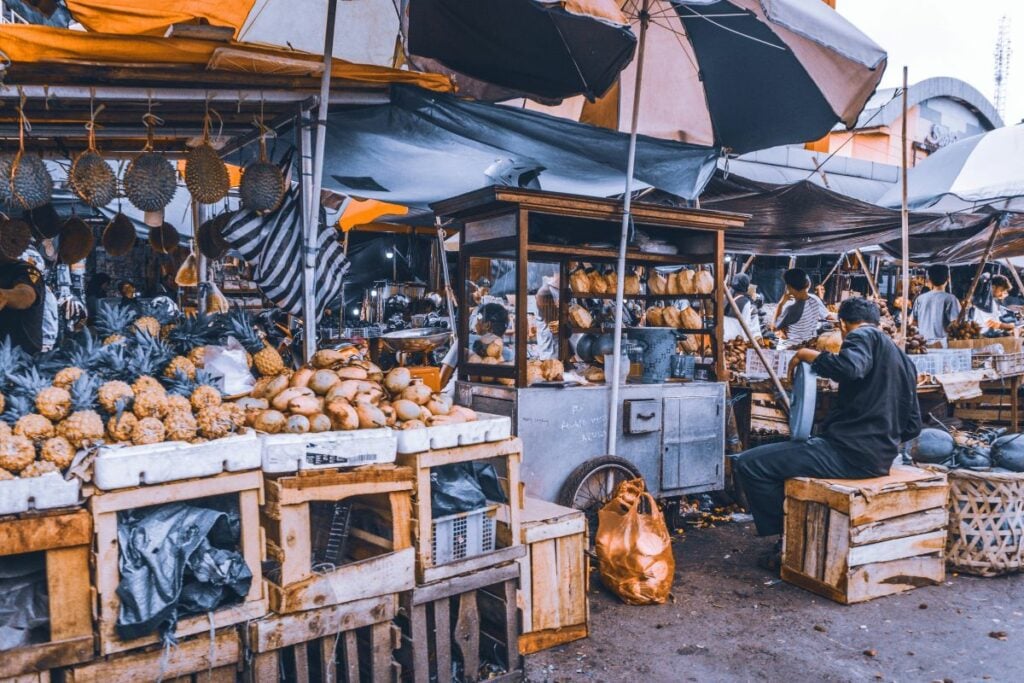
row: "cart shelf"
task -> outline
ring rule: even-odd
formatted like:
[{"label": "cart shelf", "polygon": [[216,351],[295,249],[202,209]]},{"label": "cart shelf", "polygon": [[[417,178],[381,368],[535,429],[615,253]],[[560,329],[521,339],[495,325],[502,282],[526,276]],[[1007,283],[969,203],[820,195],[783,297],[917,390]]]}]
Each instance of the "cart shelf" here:
[{"label": "cart shelf", "polygon": [[[627,294],[623,296],[625,300],[678,300],[682,299],[715,302],[716,299],[714,294]],[[614,300],[616,297],[615,293],[606,294],[594,293],[580,293],[572,292],[570,296],[574,299],[601,299]]]}]

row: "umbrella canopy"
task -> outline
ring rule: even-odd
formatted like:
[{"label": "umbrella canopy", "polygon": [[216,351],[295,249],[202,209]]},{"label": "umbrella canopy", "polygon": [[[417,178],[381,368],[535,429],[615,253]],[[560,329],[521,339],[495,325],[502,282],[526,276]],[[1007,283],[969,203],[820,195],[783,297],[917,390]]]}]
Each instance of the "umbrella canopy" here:
[{"label": "umbrella canopy", "polygon": [[[884,74],[887,53],[822,1],[808,0],[648,0],[648,14],[643,13],[644,0],[624,0],[623,11],[637,23],[647,17],[644,79],[639,98],[638,132],[652,136],[723,147],[737,153],[820,138],[839,122],[851,127]],[[638,59],[622,72],[621,85],[595,104],[586,103],[580,98],[567,101],[552,113],[603,126],[629,130]]]},{"label": "umbrella canopy", "polygon": [[[908,172],[908,205],[910,209],[955,212],[985,207],[1000,211],[1024,212],[1024,168],[1021,161],[1024,156],[1024,125],[1016,125],[997,129],[965,139],[943,148],[919,163]],[[900,188],[894,187],[877,202],[882,206],[897,207],[901,202]]]},{"label": "umbrella canopy", "polygon": [[[471,2],[451,0],[375,0],[368,2],[339,2],[333,55],[357,63],[399,68],[407,59],[418,68],[458,75],[463,91],[503,99],[523,94],[550,101],[578,94],[591,98],[604,94],[633,55],[636,40],[614,0],[478,0]],[[298,8],[293,0],[191,0],[175,3],[155,3],[150,0],[66,0],[72,15],[90,31],[109,33],[163,35],[170,25],[202,22],[235,30],[235,39],[249,43],[264,43],[321,53],[328,0],[305,0]]]}]

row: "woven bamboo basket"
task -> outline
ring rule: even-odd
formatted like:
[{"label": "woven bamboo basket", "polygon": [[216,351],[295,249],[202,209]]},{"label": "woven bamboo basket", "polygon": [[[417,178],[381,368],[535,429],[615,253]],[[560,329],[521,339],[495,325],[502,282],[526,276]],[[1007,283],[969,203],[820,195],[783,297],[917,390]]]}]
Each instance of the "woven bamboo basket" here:
[{"label": "woven bamboo basket", "polygon": [[1006,472],[985,472],[935,467],[947,471],[950,487],[949,510],[949,530],[947,542],[947,563],[963,573],[989,577],[1019,572],[1024,568],[1024,473]]}]

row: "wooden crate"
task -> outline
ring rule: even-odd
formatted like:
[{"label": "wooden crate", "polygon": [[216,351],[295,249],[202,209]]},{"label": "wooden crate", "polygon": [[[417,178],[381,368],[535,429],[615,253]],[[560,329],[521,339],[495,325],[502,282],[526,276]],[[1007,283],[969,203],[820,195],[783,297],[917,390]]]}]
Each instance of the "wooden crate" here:
[{"label": "wooden crate", "polygon": [[[519,565],[513,562],[501,566],[486,568],[470,574],[417,587],[401,596],[402,615],[398,620],[402,627],[402,647],[398,654],[403,680],[419,683],[455,683],[451,673],[453,661],[460,664],[462,675],[458,680],[470,683],[480,680],[500,682],[522,680],[523,673],[518,641],[520,629],[516,599]],[[480,672],[481,663],[495,661],[500,665],[501,671]]]},{"label": "wooden crate", "polygon": [[1019,378],[1012,378],[1005,381],[981,382],[982,396],[953,403],[953,414],[957,418],[989,426],[1011,426],[1015,416],[1013,401],[1013,393],[1019,385]]},{"label": "wooden crate", "polygon": [[844,604],[851,604],[912,589],[924,585],[941,583],[944,579],[948,484],[945,475],[909,467],[897,467],[886,477],[862,480],[796,478],[786,482],[785,527],[781,576],[786,581]]},{"label": "wooden crate", "polygon": [[209,633],[180,640],[175,647],[167,648],[158,645],[138,651],[101,658],[87,664],[66,669],[64,673],[66,683],[140,683],[159,680],[183,683],[236,683],[243,658],[242,640],[236,627],[218,630],[212,641]]},{"label": "wooden crate", "polygon": [[87,661],[94,657],[93,616],[89,561],[92,538],[92,518],[85,509],[28,512],[0,518],[0,558],[31,553],[43,553],[50,613],[50,642],[0,651],[0,677],[27,681],[48,678],[47,670]]},{"label": "wooden crate", "polygon": [[526,496],[522,515],[522,542],[528,547],[527,555],[519,560],[520,570],[519,605],[522,611],[522,633],[519,639],[519,652],[525,655],[588,636],[589,615],[587,593],[589,582],[589,563],[586,551],[588,546],[586,517],[583,512]]},{"label": "wooden crate", "polygon": [[[260,518],[267,537],[267,556],[280,564],[280,579],[267,581],[271,609],[278,613],[288,613],[396,593],[412,588],[415,582],[414,570],[415,560],[411,539],[411,493],[414,481],[412,468],[389,465],[377,465],[349,471],[329,470],[311,470],[292,475],[264,479],[266,501]],[[391,538],[386,538],[363,529],[351,528],[348,541],[358,560],[325,572],[314,572],[312,564],[313,532],[311,521],[311,503],[318,501],[334,502],[360,497],[357,502],[380,509],[382,517],[391,520]]]},{"label": "wooden crate", "polygon": [[[241,603],[225,607],[214,612],[214,626],[219,629],[261,617],[267,612],[267,601],[260,563],[264,555],[262,533],[259,524],[259,508],[263,492],[262,474],[259,470],[238,473],[228,473],[212,477],[106,492],[96,491],[89,501],[96,535],[96,550],[95,561],[100,653],[104,655],[145,647],[158,641],[158,634],[127,640],[118,637],[115,627],[121,602],[116,590],[120,581],[117,513],[126,510],[226,495],[238,496],[241,525],[241,551],[253,576],[250,592]],[[174,636],[179,639],[210,631],[211,625],[208,616],[203,614],[183,618],[179,621]]]},{"label": "wooden crate", "polygon": [[[408,454],[397,454],[399,464],[414,468],[416,482],[413,494],[413,525],[416,550],[416,573],[418,583],[430,583],[513,561],[525,556],[526,551],[521,542],[521,507],[520,466],[522,454],[522,443],[517,437],[502,441]],[[431,506],[431,469],[443,465],[474,461],[493,461],[499,474],[504,474],[503,485],[508,502],[497,507],[497,543],[494,551],[438,565],[432,556],[433,520]]]},{"label": "wooden crate", "polygon": [[395,680],[399,671],[392,652],[399,646],[399,631],[392,622],[397,612],[398,596],[392,594],[286,615],[270,615],[249,625],[249,645],[252,655],[246,671],[246,680],[252,683],[273,683],[279,681],[302,683],[317,681],[324,683],[359,683],[364,680],[383,683]]}]

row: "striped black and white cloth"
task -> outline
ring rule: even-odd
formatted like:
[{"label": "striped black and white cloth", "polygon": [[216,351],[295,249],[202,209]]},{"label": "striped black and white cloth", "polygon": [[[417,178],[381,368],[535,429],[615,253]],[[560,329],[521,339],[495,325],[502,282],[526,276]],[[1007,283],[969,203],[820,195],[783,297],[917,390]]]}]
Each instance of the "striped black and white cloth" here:
[{"label": "striped black and white cloth", "polygon": [[[264,215],[244,210],[237,212],[223,229],[223,238],[254,268],[254,281],[265,297],[291,315],[302,316],[303,283],[302,222],[302,203],[297,186],[287,192],[281,205],[276,211]],[[319,221],[315,272],[316,312],[317,321],[322,316],[327,304],[340,296],[344,277],[350,264],[344,253],[336,229]]]}]

